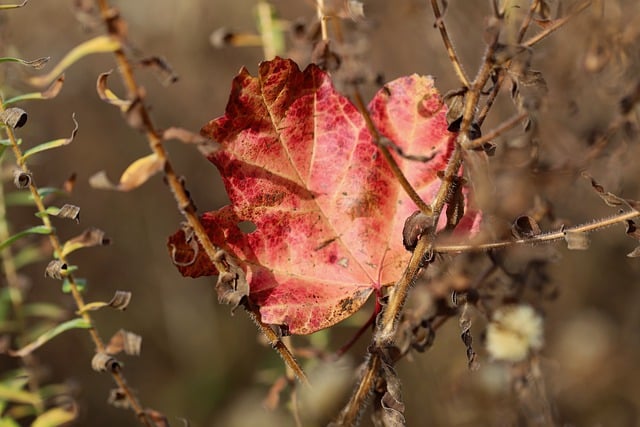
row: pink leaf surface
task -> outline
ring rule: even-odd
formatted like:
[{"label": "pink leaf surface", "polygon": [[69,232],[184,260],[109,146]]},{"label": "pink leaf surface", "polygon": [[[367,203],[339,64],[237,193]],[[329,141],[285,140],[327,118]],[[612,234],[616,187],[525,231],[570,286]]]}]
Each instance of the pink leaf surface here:
[{"label": "pink leaf surface", "polygon": [[[417,209],[398,183],[372,139],[363,117],[347,98],[335,91],[328,74],[312,64],[302,72],[293,61],[277,58],[260,65],[258,76],[253,78],[244,68],[234,80],[225,115],[210,122],[201,130],[204,135],[220,143],[222,148],[208,156],[221,173],[231,204],[213,212],[205,213],[201,219],[213,242],[228,252],[246,272],[250,288],[249,300],[259,309],[264,323],[283,325],[293,334],[306,334],[331,326],[356,312],[375,289],[395,283],[400,277],[410,256],[401,243],[404,220]],[[443,169],[452,149],[455,135],[447,131],[446,110],[431,78],[414,75],[390,82],[374,97],[369,107],[377,128],[406,153],[425,155],[437,153],[431,161],[424,163],[395,158],[418,193],[429,202],[440,184],[436,172]],[[177,265],[183,275],[194,276],[216,274],[215,270],[201,250],[192,263]],[[179,231],[170,238],[170,244],[184,252],[192,251]],[[256,225],[255,231],[245,234],[237,225],[245,220]]]}]

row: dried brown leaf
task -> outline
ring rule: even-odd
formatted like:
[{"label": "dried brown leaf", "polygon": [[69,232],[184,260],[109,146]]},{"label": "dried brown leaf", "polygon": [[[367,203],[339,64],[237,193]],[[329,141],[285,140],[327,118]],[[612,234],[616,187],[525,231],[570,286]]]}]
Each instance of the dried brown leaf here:
[{"label": "dried brown leaf", "polygon": [[90,178],[89,183],[93,188],[114,190],[126,192],[134,189],[142,185],[151,177],[164,169],[164,160],[160,158],[157,154],[153,153],[134,161],[123,173],[118,184],[113,184],[108,178],[105,171],[101,171],[95,174]]},{"label": "dried brown leaf", "polygon": [[115,355],[124,350],[124,354],[137,356],[140,354],[141,350],[142,337],[138,335],[123,329],[121,329],[112,336],[105,350],[106,353],[110,355]]},{"label": "dried brown leaf", "polygon": [[107,402],[111,405],[117,408],[124,409],[131,409],[131,404],[127,397],[127,395],[122,388],[116,388],[110,390],[109,396]]},{"label": "dried brown leaf", "polygon": [[77,206],[69,204],[64,204],[60,209],[54,216],[59,218],[70,219],[79,222],[79,218],[80,208]]},{"label": "dried brown leaf", "polygon": [[27,188],[31,185],[32,181],[32,173],[17,169],[14,172],[14,177],[13,181],[15,186],[19,189],[23,189]]},{"label": "dried brown leaf", "polygon": [[45,270],[45,277],[48,277],[60,280],[66,276],[68,267],[67,264],[60,260],[51,260]]},{"label": "dried brown leaf", "polygon": [[533,217],[526,215],[522,215],[517,218],[512,225],[511,230],[512,233],[515,238],[520,239],[530,238],[535,236],[541,233],[541,229],[536,221]]},{"label": "dried brown leaf", "polygon": [[160,77],[161,83],[166,86],[170,84],[174,83],[178,81],[178,76],[165,58],[156,56],[152,56],[154,57],[145,58],[140,61],[140,63],[143,67],[147,67],[151,68],[158,73]]},{"label": "dried brown leaf", "polygon": [[376,398],[373,416],[372,414],[374,425],[388,427],[398,427],[406,425],[406,420],[404,416],[405,404],[404,406],[401,390],[401,382],[392,366],[383,362],[381,377],[384,383],[382,389],[376,390],[376,395],[381,397]]},{"label": "dried brown leaf", "polygon": [[5,110],[0,113],[0,121],[6,125],[13,129],[19,128],[25,125],[27,121],[28,117],[27,113],[23,110],[19,108],[12,107]]},{"label": "dried brown leaf", "polygon": [[153,422],[155,426],[160,427],[169,427],[169,423],[167,417],[162,413],[158,411],[153,409],[148,408],[144,410],[145,416]]},{"label": "dried brown leaf", "polygon": [[90,227],[83,231],[83,233],[65,242],[62,249],[62,252],[65,256],[74,251],[83,248],[108,245],[110,243],[110,239],[105,237],[104,231],[94,227]]},{"label": "dried brown leaf", "polygon": [[413,251],[415,248],[420,237],[431,228],[434,226],[434,222],[433,217],[425,214],[420,211],[416,211],[406,219],[403,230],[403,243],[405,248],[409,251]]},{"label": "dried brown leaf", "polygon": [[132,103],[132,101],[120,98],[107,87],[107,80],[112,71],[111,71],[100,74],[97,80],[96,87],[97,92],[101,100],[117,107],[124,113],[128,110]]},{"label": "dried brown leaf", "polygon": [[121,366],[120,362],[115,358],[111,355],[103,352],[98,352],[93,356],[91,363],[92,369],[98,372],[117,372],[120,370]]},{"label": "dried brown leaf", "polygon": [[634,250],[627,254],[627,257],[632,258],[636,258],[640,257],[640,246],[637,246]]},{"label": "dried brown leaf", "polygon": [[564,238],[567,243],[568,249],[573,250],[585,250],[589,248],[590,239],[587,233],[578,231],[573,231],[569,230],[564,232]]}]

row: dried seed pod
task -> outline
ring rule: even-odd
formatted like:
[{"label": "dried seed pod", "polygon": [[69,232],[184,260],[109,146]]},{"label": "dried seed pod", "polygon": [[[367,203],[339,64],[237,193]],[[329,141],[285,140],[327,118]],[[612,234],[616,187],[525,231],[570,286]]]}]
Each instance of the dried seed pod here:
[{"label": "dried seed pod", "polygon": [[111,338],[106,348],[106,353],[110,355],[114,355],[124,351],[125,354],[137,356],[140,354],[141,350],[142,337],[131,332],[121,329],[115,334]]},{"label": "dried seed pod", "polygon": [[23,189],[27,188],[31,185],[32,181],[32,173],[21,170],[14,170],[14,182],[15,186],[19,189]]},{"label": "dried seed pod", "polygon": [[98,372],[117,372],[120,370],[121,366],[120,362],[116,358],[109,354],[101,352],[97,352],[93,357],[91,363],[92,369]]},{"label": "dried seed pod", "polygon": [[61,280],[67,273],[68,268],[67,264],[60,260],[51,260],[45,270],[45,277],[49,277]]},{"label": "dried seed pod", "polygon": [[524,239],[533,237],[541,233],[541,229],[536,221],[533,217],[526,215],[520,215],[513,223],[511,229],[512,234],[515,238],[520,239]]},{"label": "dried seed pod", "polygon": [[403,229],[403,242],[405,249],[412,252],[415,248],[419,239],[429,228],[433,227],[434,224],[433,217],[426,215],[420,211],[416,211],[406,219]]},{"label": "dried seed pod", "polygon": [[14,129],[19,128],[25,125],[27,121],[28,117],[27,113],[23,110],[19,108],[9,108],[0,113],[0,120],[8,126]]},{"label": "dried seed pod", "polygon": [[109,396],[107,402],[111,405],[117,408],[124,409],[130,409],[130,403],[128,399],[126,394],[122,388],[116,388],[110,390]]}]

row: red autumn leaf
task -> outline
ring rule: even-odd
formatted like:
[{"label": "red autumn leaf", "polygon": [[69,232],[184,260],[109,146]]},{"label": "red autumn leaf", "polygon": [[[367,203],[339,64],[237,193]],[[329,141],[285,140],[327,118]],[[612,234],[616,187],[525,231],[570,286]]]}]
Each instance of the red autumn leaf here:
[{"label": "red autumn leaf", "polygon": [[[291,334],[307,334],[330,326],[356,312],[375,289],[392,284],[399,279],[410,255],[402,245],[402,230],[405,219],[416,210],[374,144],[363,117],[347,98],[335,91],[328,74],[312,64],[302,72],[293,61],[278,58],[260,65],[258,76],[253,78],[244,68],[234,80],[225,115],[208,123],[201,132],[221,144],[221,148],[208,157],[220,170],[231,204],[216,211],[205,213],[201,219],[213,243],[228,252],[245,271],[250,288],[249,300],[259,308],[263,322],[285,326]],[[431,78],[414,75],[390,82],[373,99],[369,107],[377,128],[407,154],[436,155],[430,162],[422,163],[395,157],[406,176],[424,200],[430,201],[439,186],[437,171],[443,169],[451,152],[455,135],[447,131],[446,110]],[[169,239],[172,252],[194,262],[176,262],[182,274],[194,277],[217,273],[202,251],[196,252],[185,241],[184,233],[180,231]],[[478,215],[467,215],[459,226],[469,230]],[[246,234],[237,225],[247,221],[256,225],[255,231]]]}]

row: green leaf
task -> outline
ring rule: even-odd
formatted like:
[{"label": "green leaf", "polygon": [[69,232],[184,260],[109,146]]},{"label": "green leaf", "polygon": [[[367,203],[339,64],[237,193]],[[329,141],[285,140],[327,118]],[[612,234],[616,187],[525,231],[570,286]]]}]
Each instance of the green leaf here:
[{"label": "green leaf", "polygon": [[8,385],[4,383],[0,383],[0,400],[9,401],[19,403],[24,403],[32,405],[38,405],[40,402],[40,397],[37,393],[33,393],[17,388],[12,385]]},{"label": "green leaf", "polygon": [[[87,280],[83,278],[74,278],[74,280],[79,292],[83,292],[86,288],[87,284]],[[71,285],[68,279],[69,278],[65,278],[62,285],[62,292],[67,293],[71,293]]]},{"label": "green leaf", "polygon": [[63,318],[67,315],[67,311],[54,304],[50,303],[31,303],[23,306],[23,313],[25,316],[49,318],[55,320],[59,320]]},{"label": "green leaf", "polygon": [[[28,1],[29,0],[23,0],[23,2],[18,4],[12,4],[0,5],[0,10],[12,9],[24,7]],[[23,61],[19,60],[17,60],[21,62]],[[9,59],[13,59],[15,58],[11,58]]]},{"label": "green leaf", "polygon": [[35,92],[19,95],[4,101],[3,104],[5,108],[13,104],[24,101],[31,100],[41,100],[52,99],[58,95],[62,87],[64,80],[64,75],[62,75],[48,88],[41,92]]},{"label": "green leaf", "polygon": [[35,226],[15,234],[4,241],[0,245],[0,250],[1,250],[10,245],[17,240],[25,236],[32,234],[40,234],[45,235],[50,234],[53,230],[52,228],[41,225],[39,226]]},{"label": "green leaf", "polygon": [[28,150],[23,153],[23,160],[27,159],[33,155],[44,151],[63,146],[70,144],[73,140],[79,128],[78,123],[75,118],[75,114],[73,114],[72,119],[74,123],[74,128],[69,138],[62,138],[40,144]]},{"label": "green leaf", "polygon": [[60,324],[39,336],[36,340],[17,351],[9,351],[10,356],[23,357],[29,354],[53,338],[62,333],[69,330],[82,328],[84,329],[91,328],[91,324],[82,318],[75,318]]},{"label": "green leaf", "polygon": [[31,427],[56,427],[69,422],[75,419],[77,415],[77,412],[75,406],[73,406],[69,409],[59,407],[50,409],[38,416],[31,425]]},{"label": "green leaf", "polygon": [[45,253],[45,250],[41,246],[32,244],[22,247],[14,256],[14,264],[17,271],[24,267],[31,264],[42,261],[50,257]]},{"label": "green leaf", "polygon": [[16,423],[18,422],[13,419],[8,417],[2,417],[4,418],[0,418],[0,427],[20,427],[20,424]]},{"label": "green leaf", "polygon": [[[11,192],[5,195],[5,203],[10,206],[32,206],[34,203],[32,195],[29,191],[18,191],[16,192]],[[42,187],[38,189],[39,195],[44,198],[51,195],[60,196],[66,196],[69,194],[61,189],[53,187]]]},{"label": "green leaf", "polygon": [[112,52],[121,48],[121,43],[114,37],[102,35],[81,43],[71,50],[48,74],[41,76],[33,77],[29,79],[29,83],[35,86],[40,87],[47,86],[52,82],[70,66],[77,61],[88,54],[97,53]]}]

